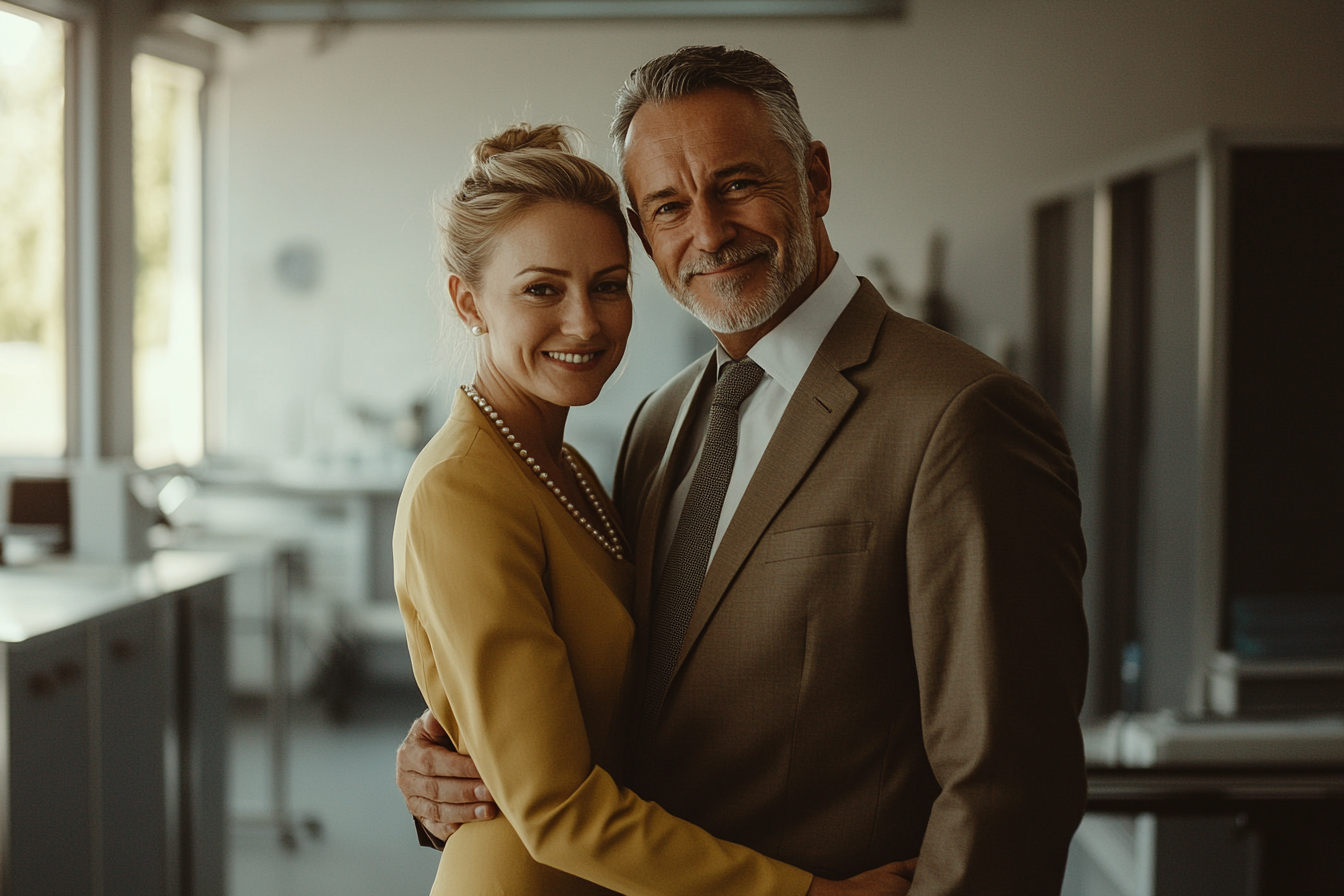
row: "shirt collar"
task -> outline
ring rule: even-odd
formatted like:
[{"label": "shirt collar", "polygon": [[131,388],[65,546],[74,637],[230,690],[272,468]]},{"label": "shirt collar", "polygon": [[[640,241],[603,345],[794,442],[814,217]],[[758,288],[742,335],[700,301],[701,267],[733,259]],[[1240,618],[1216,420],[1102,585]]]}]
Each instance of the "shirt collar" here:
[{"label": "shirt collar", "polygon": [[[836,264],[828,276],[816,290],[773,329],[763,336],[748,352],[748,356],[791,394],[796,390],[826,336],[859,288],[859,281],[841,256],[837,256]],[[716,361],[719,369],[732,358],[719,344],[716,348]]]}]

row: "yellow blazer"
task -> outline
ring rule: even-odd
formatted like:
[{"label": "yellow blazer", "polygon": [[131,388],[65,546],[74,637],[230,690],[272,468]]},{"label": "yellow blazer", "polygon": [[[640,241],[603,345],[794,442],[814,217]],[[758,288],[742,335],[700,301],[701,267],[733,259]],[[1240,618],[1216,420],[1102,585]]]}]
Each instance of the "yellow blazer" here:
[{"label": "yellow blazer", "polygon": [[[618,785],[608,769],[619,769],[634,674],[634,626],[628,609],[633,591],[633,567],[612,557],[578,524],[523,462],[470,399],[459,393],[448,420],[417,458],[401,496],[393,538],[395,582],[416,680],[429,706],[461,752],[472,756],[501,811],[499,818],[463,826],[446,844],[432,894],[594,894],[613,890],[628,894],[803,894],[812,875],[738,845],[721,841]],[[599,481],[585,465],[590,483]]]}]

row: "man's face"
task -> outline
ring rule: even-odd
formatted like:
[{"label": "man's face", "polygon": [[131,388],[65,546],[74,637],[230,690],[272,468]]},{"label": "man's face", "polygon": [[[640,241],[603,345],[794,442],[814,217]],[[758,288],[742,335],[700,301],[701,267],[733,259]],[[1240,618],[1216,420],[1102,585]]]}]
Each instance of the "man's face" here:
[{"label": "man's face", "polygon": [[817,267],[817,253],[809,185],[801,179],[789,150],[773,131],[766,110],[751,96],[729,88],[713,88],[671,101],[641,106],[633,118],[625,143],[625,174],[636,205],[633,222],[671,295],[717,334],[737,333],[763,325],[783,307]]}]

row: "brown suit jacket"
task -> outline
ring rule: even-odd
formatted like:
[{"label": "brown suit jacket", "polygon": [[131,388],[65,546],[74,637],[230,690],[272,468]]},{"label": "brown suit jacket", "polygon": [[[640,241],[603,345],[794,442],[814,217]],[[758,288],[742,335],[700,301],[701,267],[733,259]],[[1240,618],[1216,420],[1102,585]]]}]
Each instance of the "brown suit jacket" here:
[{"label": "brown suit jacket", "polygon": [[[709,567],[663,708],[649,769],[636,783],[641,795],[721,836],[827,877],[847,876],[892,860],[922,856],[911,894],[1058,893],[1069,841],[1084,809],[1086,784],[1078,716],[1085,687],[1087,639],[1080,594],[1085,558],[1075,472],[1063,432],[1051,410],[1028,385],[992,360],[945,333],[893,312],[865,280],[808,367]],[[644,401],[628,429],[616,472],[616,499],[637,552],[635,618],[641,636],[648,632],[653,550],[667,501],[695,453],[682,425],[712,390],[710,357],[702,358]]]}]

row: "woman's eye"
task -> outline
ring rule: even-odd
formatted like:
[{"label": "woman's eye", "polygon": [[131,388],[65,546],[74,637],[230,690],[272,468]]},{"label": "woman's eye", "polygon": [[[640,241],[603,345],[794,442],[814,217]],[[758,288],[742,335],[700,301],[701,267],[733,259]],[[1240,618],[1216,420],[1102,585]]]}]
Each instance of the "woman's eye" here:
[{"label": "woman's eye", "polygon": [[597,284],[595,288],[595,292],[608,295],[623,295],[626,291],[626,285],[624,281],[615,280],[611,281],[605,281]]},{"label": "woman's eye", "polygon": [[558,291],[550,284],[546,283],[535,283],[523,288],[526,294],[537,296],[548,296],[557,295]]}]

